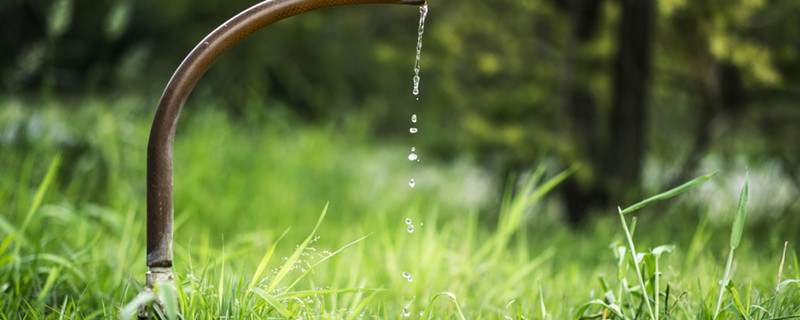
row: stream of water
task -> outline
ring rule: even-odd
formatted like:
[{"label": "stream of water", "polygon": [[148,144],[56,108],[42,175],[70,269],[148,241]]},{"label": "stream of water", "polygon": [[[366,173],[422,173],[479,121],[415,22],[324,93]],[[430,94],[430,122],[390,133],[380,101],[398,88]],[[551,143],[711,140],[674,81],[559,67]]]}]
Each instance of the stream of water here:
[{"label": "stream of water", "polygon": [[[416,47],[416,52],[414,68],[413,85],[412,93],[416,97],[415,101],[419,101],[420,66],[423,32],[424,34],[424,25],[428,10],[427,4],[419,7],[420,16],[418,30],[418,35]],[[413,135],[419,132],[417,124],[418,118],[416,114],[411,114],[411,125],[409,128],[409,133]],[[415,147],[411,147],[411,152],[408,156],[408,160],[418,162],[420,161]],[[407,218],[405,222],[407,233],[413,233],[415,228],[411,218]],[[414,299],[413,299],[402,309],[401,316],[404,317],[409,317],[410,313],[409,306],[413,303]],[[413,274],[403,270],[402,275],[407,281],[412,282],[413,280]],[[415,178],[411,178],[408,183],[410,188],[415,188],[416,184]],[[422,222],[419,223],[420,227],[422,226]],[[419,313],[422,317],[422,312]]]},{"label": "stream of water", "polygon": [[418,29],[418,36],[416,48],[416,57],[414,69],[415,74],[413,78],[413,88],[412,92],[415,96],[419,94],[419,86],[420,78],[419,74],[420,68],[420,61],[422,45],[422,41],[424,30],[424,23],[427,15],[428,9],[427,3],[420,7],[420,17]]}]

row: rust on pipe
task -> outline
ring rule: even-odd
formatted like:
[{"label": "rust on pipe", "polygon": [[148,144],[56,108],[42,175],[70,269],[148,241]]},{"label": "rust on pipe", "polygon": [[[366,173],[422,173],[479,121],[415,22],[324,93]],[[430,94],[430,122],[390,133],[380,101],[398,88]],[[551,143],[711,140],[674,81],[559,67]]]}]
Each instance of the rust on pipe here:
[{"label": "rust on pipe", "polygon": [[426,0],[268,0],[257,4],[236,15],[213,31],[198,44],[189,54],[174,73],[163,93],[153,121],[147,151],[147,265],[152,269],[168,268],[172,266],[173,208],[173,144],[176,127],[180,112],[187,97],[199,79],[213,63],[225,52],[237,43],[263,27],[280,20],[312,10],[329,7],[362,4],[394,4],[423,5]]}]

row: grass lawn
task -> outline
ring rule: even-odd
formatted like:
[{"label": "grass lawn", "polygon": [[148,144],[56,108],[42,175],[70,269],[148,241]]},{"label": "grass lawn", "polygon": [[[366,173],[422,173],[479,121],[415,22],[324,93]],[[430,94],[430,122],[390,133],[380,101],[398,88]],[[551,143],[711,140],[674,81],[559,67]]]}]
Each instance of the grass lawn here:
[{"label": "grass lawn", "polygon": [[[214,110],[212,103],[205,107],[188,106],[177,133],[175,151],[175,220],[174,264],[177,287],[159,286],[157,291],[167,297],[166,318],[182,315],[186,319],[250,319],[279,318],[328,319],[602,319],[712,319],[718,308],[718,319],[800,319],[800,291],[797,249],[799,218],[786,215],[778,220],[759,213],[759,201],[738,201],[746,180],[729,181],[745,172],[723,172],[678,196],[652,204],[623,216],[613,209],[576,230],[560,223],[559,204],[552,190],[571,170],[532,163],[529,171],[514,175],[516,183],[503,192],[499,180],[483,171],[467,155],[450,162],[431,160],[420,146],[421,163],[408,162],[408,141],[378,141],[367,137],[368,127],[355,121],[342,125],[304,125],[281,112],[260,112],[241,119]],[[137,303],[153,298],[139,295],[145,272],[145,150],[151,114],[146,101],[132,96],[112,100],[92,99],[64,103],[14,100],[0,102],[0,319],[39,319],[132,318]],[[751,168],[748,194],[758,194],[758,186],[768,184]],[[632,246],[639,255],[634,264],[630,254]],[[727,274],[731,280],[725,289],[720,285]]]}]

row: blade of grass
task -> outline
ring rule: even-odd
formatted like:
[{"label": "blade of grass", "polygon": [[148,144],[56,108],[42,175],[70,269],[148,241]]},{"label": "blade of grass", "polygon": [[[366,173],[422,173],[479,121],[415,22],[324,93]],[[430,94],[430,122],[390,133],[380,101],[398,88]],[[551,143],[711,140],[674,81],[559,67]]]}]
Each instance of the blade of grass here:
[{"label": "blade of grass", "polygon": [[[775,310],[777,303],[778,290],[781,282],[783,270],[786,254],[786,250],[788,246],[788,241],[786,241],[783,248],[782,257],[779,265],[777,281],[775,290],[775,294],[771,304],[772,304],[770,314],[775,314]],[[2,250],[0,250],[0,254],[2,254]]]},{"label": "blade of grass", "polygon": [[225,266],[225,251],[224,234],[222,237],[223,241],[222,242],[222,260],[220,268],[221,268],[219,280],[218,293],[219,306],[222,307],[223,303],[224,282]]},{"label": "blade of grass", "polygon": [[465,316],[464,316],[456,297],[453,293],[447,292],[439,292],[432,297],[429,302],[424,311],[424,315],[428,315],[430,318],[434,302],[441,296],[446,296],[450,298],[453,302],[456,309],[458,313],[458,319],[462,320],[466,320]]},{"label": "blade of grass", "polygon": [[647,307],[648,312],[651,319],[654,320],[656,319],[651,306],[649,299],[649,297],[646,292],[646,287],[644,283],[637,259],[637,254],[635,250],[634,244],[630,233],[622,210],[618,207],[619,214],[626,238],[628,245],[628,250],[630,253],[631,260],[633,263],[639,284],[642,290],[642,298],[644,303]]},{"label": "blade of grass", "polygon": [[730,244],[731,248],[737,248],[740,242],[744,226],[744,223],[746,215],[746,206],[748,199],[748,178],[749,174],[747,174],[744,186],[741,191],[739,201],[735,218],[732,229]]},{"label": "blade of grass", "polygon": [[313,290],[309,290],[289,292],[280,294],[274,295],[275,298],[279,300],[294,298],[299,298],[317,295],[335,294],[342,293],[367,292],[378,292],[385,291],[385,289],[359,288],[345,288],[343,289],[335,289]]},{"label": "blade of grass", "polygon": [[291,290],[299,281],[312,271],[316,267],[330,258],[336,255],[347,248],[365,239],[372,234],[369,234],[350,243],[333,252],[321,259],[316,263],[310,267],[303,273],[290,285],[284,290],[288,291]]},{"label": "blade of grass", "polygon": [[720,171],[715,171],[715,172],[698,177],[670,190],[661,193],[641,201],[633,205],[628,207],[620,211],[624,215],[633,212],[651,203],[670,198],[675,196],[687,190],[692,188],[705,182],[716,175]]},{"label": "blade of grass", "polygon": [[262,259],[258,266],[248,287],[249,288],[253,288],[266,268],[266,267],[278,244],[288,232],[292,228],[287,228],[278,238],[262,258]]},{"label": "blade of grass", "polygon": [[730,249],[726,266],[724,271],[722,284],[721,284],[716,307],[713,316],[714,320],[718,316],[721,306],[725,288],[727,287],[731,277],[731,271],[734,252],[740,242],[743,230],[745,217],[746,217],[746,207],[748,195],[748,175],[747,173],[745,183],[741,191],[736,214],[732,228],[730,243]]},{"label": "blade of grass", "polygon": [[750,318],[743,305],[740,299],[738,291],[733,281],[729,281],[726,286],[727,289],[731,295],[737,308],[741,316],[747,320],[751,319]]},{"label": "blade of grass", "polygon": [[674,245],[662,245],[652,250],[654,261],[655,272],[654,273],[654,312],[657,317],[659,314],[659,274],[659,260],[661,255],[665,252],[670,252],[674,249]]},{"label": "blade of grass", "polygon": [[326,204],[315,226],[309,235],[297,248],[294,252],[287,260],[273,279],[267,288],[265,292],[272,292],[289,272],[295,263],[299,258],[311,240],[324,219],[326,215],[328,208],[328,204]]},{"label": "blade of grass", "polygon": [[346,320],[351,320],[356,319],[356,317],[360,315],[360,314],[366,307],[369,302],[376,296],[378,292],[374,292],[366,298],[365,299],[361,299],[359,303],[355,307],[350,310],[349,309],[350,313]]},{"label": "blade of grass", "polygon": [[250,290],[260,297],[266,301],[285,318],[291,318],[292,313],[284,306],[274,297],[270,295],[264,290],[256,287],[257,288],[251,288]]},{"label": "blade of grass", "polygon": [[541,283],[540,281],[538,285],[539,289],[539,293],[540,303],[541,313],[542,319],[547,319],[547,315],[548,315],[544,302],[544,300]]},{"label": "blade of grass", "polygon": [[15,244],[14,256],[18,255],[22,242],[24,242],[24,233],[34,214],[39,208],[47,191],[55,178],[55,174],[61,163],[61,154],[57,154],[52,161],[46,174],[45,177],[37,189],[35,196],[22,224],[17,231],[20,241]]}]

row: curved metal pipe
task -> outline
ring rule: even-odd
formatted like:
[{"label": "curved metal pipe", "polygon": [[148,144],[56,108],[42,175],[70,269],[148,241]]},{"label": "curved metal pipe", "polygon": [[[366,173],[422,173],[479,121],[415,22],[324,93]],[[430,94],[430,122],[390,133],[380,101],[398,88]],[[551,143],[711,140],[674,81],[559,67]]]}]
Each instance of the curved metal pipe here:
[{"label": "curved metal pipe", "polygon": [[154,118],[148,145],[147,158],[147,264],[153,272],[162,272],[172,266],[173,212],[173,144],[176,126],[181,109],[187,97],[199,79],[213,63],[225,52],[240,41],[260,29],[274,22],[302,13],[317,9],[328,7],[363,4],[396,4],[423,5],[426,0],[266,0],[251,7],[240,13],[221,25],[206,37],[191,51],[172,76],[163,94]]}]

